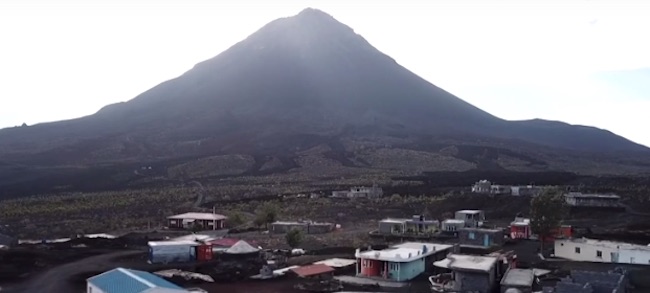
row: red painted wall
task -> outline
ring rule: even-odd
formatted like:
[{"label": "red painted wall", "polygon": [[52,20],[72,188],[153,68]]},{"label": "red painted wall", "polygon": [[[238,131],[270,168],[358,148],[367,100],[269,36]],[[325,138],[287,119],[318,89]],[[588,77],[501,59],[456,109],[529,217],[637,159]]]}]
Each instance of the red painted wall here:
[{"label": "red painted wall", "polygon": [[210,245],[201,245],[196,248],[197,250],[197,260],[200,261],[206,261],[211,260],[213,259],[213,255],[212,246]]},{"label": "red painted wall", "polygon": [[380,273],[381,265],[382,265],[381,261],[376,260],[364,259],[360,259],[361,265],[361,270],[360,274],[364,276],[369,276],[367,277],[376,276],[381,276]]},{"label": "red painted wall", "polygon": [[511,226],[511,238],[516,239],[528,239],[530,236],[530,231],[529,226]]}]

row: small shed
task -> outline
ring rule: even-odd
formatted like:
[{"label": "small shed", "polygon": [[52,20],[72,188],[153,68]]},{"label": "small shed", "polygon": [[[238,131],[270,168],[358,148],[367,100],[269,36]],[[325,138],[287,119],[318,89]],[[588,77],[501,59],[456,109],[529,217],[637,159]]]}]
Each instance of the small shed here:
[{"label": "small shed", "polygon": [[523,293],[531,293],[535,279],[534,271],[530,269],[523,269],[511,268],[507,270],[500,283],[501,287],[501,292],[504,293],[509,289],[516,289]]},{"label": "small shed", "polygon": [[290,269],[293,273],[302,278],[319,279],[331,279],[333,276],[334,270],[333,268],[323,264],[314,264]]}]

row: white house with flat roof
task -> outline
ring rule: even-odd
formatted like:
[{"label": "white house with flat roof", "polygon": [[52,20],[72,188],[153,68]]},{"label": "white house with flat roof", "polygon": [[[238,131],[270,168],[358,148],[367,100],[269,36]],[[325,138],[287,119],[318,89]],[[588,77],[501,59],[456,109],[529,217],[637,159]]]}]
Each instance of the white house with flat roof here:
[{"label": "white house with flat roof", "polygon": [[577,239],[559,239],[555,240],[554,248],[556,257],[563,258],[575,261],[614,263],[637,264],[650,265],[650,247],[646,246],[619,242],[605,241],[582,238]]}]

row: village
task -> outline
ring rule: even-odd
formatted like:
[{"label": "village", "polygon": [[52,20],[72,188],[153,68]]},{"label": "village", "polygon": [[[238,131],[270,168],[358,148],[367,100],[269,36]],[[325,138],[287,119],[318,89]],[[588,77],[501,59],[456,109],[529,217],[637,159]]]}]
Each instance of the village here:
[{"label": "village", "polygon": [[[513,214],[509,223],[491,221],[483,210],[473,209],[458,210],[448,215],[429,218],[422,214],[380,219],[375,222],[376,229],[367,231],[371,244],[366,247],[333,247],[328,251],[312,251],[301,248],[301,239],[307,235],[326,237],[342,230],[340,222],[292,221],[279,218],[269,223],[264,231],[236,234],[227,216],[217,213],[216,208],[209,212],[189,212],[167,216],[165,228],[171,234],[163,239],[145,239],[146,246],[124,245],[124,251],[116,253],[142,256],[126,262],[113,262],[120,266],[82,278],[86,293],[165,292],[363,292],[513,292],[599,293],[646,292],[635,279],[639,274],[647,274],[650,267],[650,245],[644,245],[584,237],[583,230],[559,221],[543,235],[538,234],[534,215]],[[611,194],[590,194],[555,188],[561,191],[556,196],[567,209],[621,211],[620,196]],[[542,198],[550,187],[492,185],[488,180],[481,180],[471,187],[473,196],[510,196]],[[47,240],[19,240],[2,236],[2,251],[18,250],[30,245],[54,245],[86,239],[109,242],[118,240],[118,236],[106,234],[88,234],[70,238]],[[361,200],[384,197],[382,188],[374,185],[370,187],[353,187],[348,190],[332,192],[330,197],[346,200]],[[284,239],[287,248],[263,247],[254,235],[274,235]],[[236,286],[259,289],[237,291]]]}]

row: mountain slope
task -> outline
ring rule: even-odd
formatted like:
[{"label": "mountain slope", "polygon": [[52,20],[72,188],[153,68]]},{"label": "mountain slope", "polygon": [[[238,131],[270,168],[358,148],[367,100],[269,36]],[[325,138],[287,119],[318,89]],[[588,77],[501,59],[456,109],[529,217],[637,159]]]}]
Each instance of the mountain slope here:
[{"label": "mountain slope", "polygon": [[266,153],[289,155],[298,148],[307,148],[325,142],[338,142],[341,138],[355,136],[405,137],[451,137],[460,141],[507,141],[510,147],[519,148],[518,142],[541,145],[562,150],[608,153],[635,151],[647,152],[648,149],[609,132],[594,128],[573,126],[563,123],[537,120],[525,121],[505,121],[479,109],[415,75],[375,48],[350,28],[319,10],[307,9],[293,17],[275,20],[214,58],[200,63],[179,77],[162,83],[127,102],[107,106],[94,115],[72,120],[4,130],[0,131],[0,160],[46,164],[90,163],[235,153],[259,154]]}]

